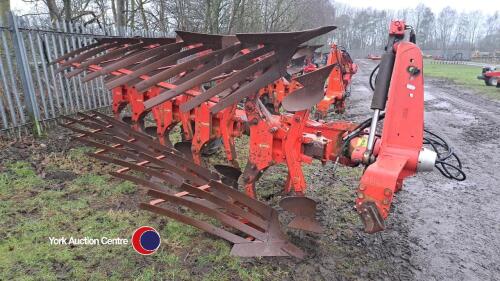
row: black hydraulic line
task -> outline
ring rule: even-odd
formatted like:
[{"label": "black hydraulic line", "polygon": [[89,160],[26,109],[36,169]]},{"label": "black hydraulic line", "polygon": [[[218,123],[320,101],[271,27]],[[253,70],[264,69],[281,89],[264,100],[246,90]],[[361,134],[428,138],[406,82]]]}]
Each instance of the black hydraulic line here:
[{"label": "black hydraulic line", "polygon": [[379,74],[375,75],[380,66],[380,64],[377,64],[377,65],[372,71],[369,78],[369,83],[370,87],[372,90],[373,92],[375,89],[374,76],[375,76],[375,80],[378,75]]},{"label": "black hydraulic line", "polygon": [[392,48],[392,43],[389,43],[387,51],[383,54],[382,59],[380,63],[378,74],[376,80],[374,94],[372,98],[371,109],[383,111],[385,108],[389,89],[395,60],[395,54]]},{"label": "black hydraulic line", "polygon": [[436,169],[446,178],[455,180],[459,181],[463,181],[466,179],[466,175],[462,168],[462,163],[460,159],[453,149],[443,138],[432,132],[427,129],[424,129],[424,132],[429,135],[424,137],[424,144],[430,145],[432,149],[437,153],[437,159],[435,165]]}]

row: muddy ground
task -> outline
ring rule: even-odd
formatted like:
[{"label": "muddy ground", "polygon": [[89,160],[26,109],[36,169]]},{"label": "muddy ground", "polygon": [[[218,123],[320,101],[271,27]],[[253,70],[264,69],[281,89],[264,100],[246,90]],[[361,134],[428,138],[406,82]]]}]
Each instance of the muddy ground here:
[{"label": "muddy ground", "polygon": [[[317,256],[308,263],[313,269],[311,279],[326,280],[342,280],[346,277],[345,273],[331,266],[331,262],[342,262],[351,263],[354,275],[346,278],[379,280],[500,280],[500,274],[500,185],[500,159],[494,154],[500,151],[500,102],[491,100],[446,80],[426,77],[425,84],[425,127],[445,138],[462,160],[467,178],[463,183],[446,179],[438,171],[420,174],[406,181],[403,190],[398,193],[384,232],[373,235],[364,234],[359,228],[351,228],[352,236],[347,234],[342,225],[331,222],[330,218],[345,214],[332,203],[329,192],[314,192],[321,203],[321,222],[340,235],[335,238],[322,237],[319,243],[350,245],[351,252],[346,252],[343,258],[326,254],[316,248]],[[361,121],[370,116],[371,91],[368,82],[369,75],[376,63],[369,60],[357,60],[359,71],[354,78],[347,113],[341,118]],[[328,165],[321,170],[319,177],[308,180],[321,187],[329,184],[336,189],[342,175],[331,177]],[[353,180],[346,183],[354,188],[357,183]],[[297,276],[305,277],[296,270]],[[379,265],[373,262],[378,259]]]},{"label": "muddy ground", "polygon": [[[500,218],[498,214],[500,207],[500,158],[496,155],[500,150],[500,103],[483,97],[471,91],[444,80],[426,77],[425,86],[425,127],[444,137],[460,156],[464,164],[467,178],[464,182],[451,181],[443,177],[437,172],[421,174],[407,181],[404,190],[397,195],[398,201],[395,205],[388,230],[379,236],[385,241],[392,240],[392,245],[372,248],[376,252],[394,252],[394,258],[401,263],[400,269],[409,274],[410,279],[423,280],[498,280],[500,276]],[[368,60],[359,60],[361,73],[355,77],[349,115],[356,117],[367,112],[370,92],[366,82],[369,71],[375,64]]]},{"label": "muddy ground", "polygon": [[[77,252],[75,260],[71,257],[66,260],[52,257],[43,263],[49,263],[47,276],[53,273],[60,279],[88,279],[92,270],[100,273],[92,279],[109,279],[119,272],[117,279],[202,280],[460,280],[494,280],[500,278],[500,219],[498,215],[500,192],[500,173],[495,173],[500,161],[494,153],[499,151],[500,104],[443,80],[426,79],[426,127],[440,134],[452,145],[463,160],[468,178],[465,182],[449,181],[436,172],[423,174],[406,181],[404,188],[397,196],[384,232],[369,236],[361,231],[361,223],[354,210],[354,193],[361,174],[361,169],[340,168],[333,174],[331,163],[323,167],[318,163],[304,168],[309,186],[308,194],[319,202],[319,219],[326,230],[324,235],[313,235],[291,230],[286,230],[293,242],[308,252],[307,257],[301,261],[291,258],[234,259],[227,256],[230,245],[200,231],[187,230],[182,226],[135,209],[134,205],[145,198],[143,191],[126,190],[119,195],[103,193],[101,187],[89,187],[95,194],[78,193],[78,184],[68,195],[64,190],[72,186],[88,173],[95,174],[97,185],[109,185],[113,188],[121,184],[103,175],[111,168],[101,163],[82,158],[85,154],[70,155],[82,145],[69,141],[68,134],[51,134],[46,138],[34,141],[27,139],[14,143],[2,141],[0,171],[8,179],[12,163],[23,161],[28,163],[36,178],[50,181],[49,187],[64,195],[70,204],[80,196],[87,196],[88,206],[82,220],[95,213],[95,208],[105,216],[112,212],[122,212],[130,225],[121,225],[121,233],[131,233],[136,225],[146,222],[158,228],[164,239],[160,253],[155,257],[139,257],[129,248],[113,249],[113,258],[103,250]],[[358,60],[359,72],[354,78],[347,114],[341,118],[362,121],[371,115],[369,108],[371,93],[368,84],[368,76],[375,63],[368,60]],[[267,172],[258,184],[258,192],[261,198],[276,207],[285,178],[284,167],[274,167]],[[15,228],[19,221],[44,220],[38,212],[44,207],[35,205],[36,209],[21,209],[14,219],[1,219],[0,238],[6,239],[20,233]],[[35,267],[20,258],[12,261],[0,254],[0,258],[18,265],[13,272],[22,273],[43,279]],[[88,235],[86,231],[72,227],[79,222],[63,221],[63,225],[78,235]],[[15,204],[27,198],[14,194],[1,197],[4,202]],[[43,194],[36,186],[29,186],[27,197]],[[47,241],[34,241],[34,252],[45,245]],[[11,245],[5,244],[8,251],[17,251]],[[282,215],[283,223],[289,219],[286,215]],[[241,159],[246,152],[241,147]],[[106,230],[108,224],[99,223]],[[113,200],[102,201],[107,196]],[[43,205],[50,203],[42,200]]]}]

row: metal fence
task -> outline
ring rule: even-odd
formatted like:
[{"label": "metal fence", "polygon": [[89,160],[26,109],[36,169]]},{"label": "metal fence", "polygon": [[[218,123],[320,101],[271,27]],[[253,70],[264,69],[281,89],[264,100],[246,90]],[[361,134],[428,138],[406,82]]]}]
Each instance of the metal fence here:
[{"label": "metal fence", "polygon": [[[57,65],[53,64],[54,59],[71,50],[89,44],[94,38],[102,36],[117,36],[118,32],[114,29],[104,29],[71,23],[44,21],[37,19],[21,18],[10,13],[8,26],[0,26],[0,135],[19,134],[26,132],[33,132],[39,135],[44,127],[60,115],[101,108],[109,106],[111,102],[110,92],[104,87],[102,78],[94,80],[88,83],[82,83],[80,75],[67,79],[63,73],[57,71]],[[124,30],[121,34],[132,36],[136,35],[154,37],[159,34],[139,34]]]}]

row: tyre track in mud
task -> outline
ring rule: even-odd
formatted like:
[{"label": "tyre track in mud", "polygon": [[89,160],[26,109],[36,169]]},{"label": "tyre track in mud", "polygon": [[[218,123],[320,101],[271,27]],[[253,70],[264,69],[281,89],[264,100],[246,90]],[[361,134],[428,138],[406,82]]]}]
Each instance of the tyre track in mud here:
[{"label": "tyre track in mud", "polygon": [[[445,138],[457,153],[463,162],[467,180],[462,182],[452,181],[441,176],[438,171],[418,175],[406,181],[403,190],[397,194],[397,201],[393,207],[386,232],[403,232],[398,245],[403,246],[403,251],[409,250],[410,256],[406,262],[413,275],[411,279],[422,280],[498,280],[500,276],[500,198],[500,158],[496,155],[500,150],[500,102],[491,100],[447,80],[425,77],[425,127]],[[357,121],[365,119],[371,115],[369,108],[371,93],[368,84],[369,75],[376,62],[365,60],[357,60],[361,71],[354,76],[353,93],[350,100],[351,105],[348,114]]]}]

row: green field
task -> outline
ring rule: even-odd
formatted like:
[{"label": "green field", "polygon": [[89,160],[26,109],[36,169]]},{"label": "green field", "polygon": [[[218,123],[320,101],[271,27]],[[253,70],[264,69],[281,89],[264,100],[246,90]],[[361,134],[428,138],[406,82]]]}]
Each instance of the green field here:
[{"label": "green field", "polygon": [[[215,239],[194,228],[139,210],[136,203],[147,200],[145,193],[132,183],[112,178],[106,173],[112,169],[84,155],[90,148],[82,147],[62,152],[48,153],[44,150],[33,149],[26,160],[5,160],[0,162],[0,280],[213,280],[279,280],[286,277],[286,272],[268,265],[245,264],[239,259],[229,255],[230,244],[221,239]],[[152,225],[161,231],[162,245],[157,253],[151,256],[142,256],[134,252],[130,245],[95,246],[89,245],[70,246],[64,245],[50,245],[49,237],[99,238],[103,236],[110,238],[130,238],[132,231],[142,225]]]},{"label": "green field", "polygon": [[487,96],[496,99],[500,99],[500,89],[495,87],[490,86],[486,86],[483,80],[477,79],[477,76],[481,74],[481,67],[477,66],[460,65],[446,64],[435,64],[428,60],[424,60],[424,74],[429,77],[443,78],[448,79],[456,83],[456,84],[464,86]]}]

